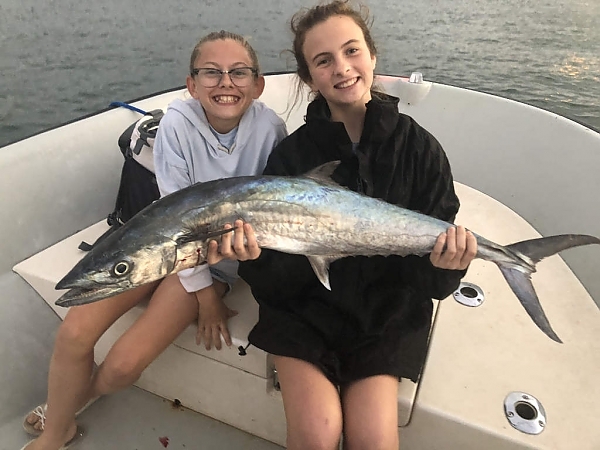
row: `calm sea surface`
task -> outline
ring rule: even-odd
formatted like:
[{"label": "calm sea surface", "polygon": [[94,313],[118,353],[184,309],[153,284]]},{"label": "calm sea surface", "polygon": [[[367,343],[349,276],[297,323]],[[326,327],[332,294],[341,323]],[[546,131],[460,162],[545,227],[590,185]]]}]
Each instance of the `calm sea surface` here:
[{"label": "calm sea surface", "polygon": [[[288,57],[280,53],[290,46],[289,18],[299,7],[313,3],[290,0],[272,1],[210,0],[190,2],[164,0],[128,1],[107,0],[92,2],[75,0],[0,0],[0,146],[103,108],[115,100],[126,101],[183,84],[191,50],[201,36],[212,30],[227,29],[248,36],[259,55],[264,72],[294,69]],[[600,127],[600,0],[372,0],[367,3],[374,17],[373,33],[379,48],[377,72],[406,75],[420,70],[427,80],[478,90],[525,102],[566,116],[596,129]]]}]

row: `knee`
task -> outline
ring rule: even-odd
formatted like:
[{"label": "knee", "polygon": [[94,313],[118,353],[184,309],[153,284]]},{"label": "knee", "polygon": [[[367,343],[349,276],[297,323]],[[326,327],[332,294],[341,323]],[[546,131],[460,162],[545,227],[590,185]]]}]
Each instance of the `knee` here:
[{"label": "knee", "polygon": [[61,324],[57,332],[54,349],[55,354],[59,357],[64,355],[75,356],[84,356],[93,351],[97,338],[91,335],[87,327],[79,321],[75,320],[70,320],[68,315]]},{"label": "knee", "polygon": [[135,358],[135,355],[114,355],[109,354],[101,366],[101,371],[102,383],[109,391],[120,389],[132,384],[138,380],[145,367],[140,361]]},{"label": "knee", "polygon": [[370,428],[372,429],[352,430],[346,430],[344,434],[344,449],[349,450],[397,450],[399,447],[399,439],[398,430],[396,429]]},{"label": "knee", "polygon": [[339,447],[340,435],[332,436],[319,435],[311,432],[310,434],[294,439],[288,436],[287,445],[288,450],[337,450]]},{"label": "knee", "polygon": [[338,450],[341,434],[341,425],[327,421],[320,424],[314,424],[309,427],[304,427],[300,429],[291,430],[288,424],[288,432],[287,441],[288,449],[325,450]]}]

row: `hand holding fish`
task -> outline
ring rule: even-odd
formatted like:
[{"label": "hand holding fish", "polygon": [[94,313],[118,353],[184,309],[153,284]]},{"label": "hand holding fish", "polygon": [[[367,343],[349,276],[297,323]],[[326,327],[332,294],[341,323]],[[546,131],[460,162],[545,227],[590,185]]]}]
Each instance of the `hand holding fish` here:
[{"label": "hand holding fish", "polygon": [[462,270],[466,269],[477,254],[477,240],[473,234],[462,226],[450,227],[445,233],[441,233],[438,237],[430,255],[430,261],[436,267],[444,269],[458,270]]},{"label": "hand holding fish", "polygon": [[[229,259],[243,261],[257,259],[262,252],[256,240],[254,232],[250,224],[245,223],[241,220],[236,220],[234,224],[234,232],[222,234],[220,246],[215,240],[210,242],[207,257],[208,264],[215,264],[224,259]],[[223,228],[228,229],[232,228],[231,224],[226,224]]]},{"label": "hand holding fish", "polygon": [[227,324],[228,319],[238,314],[237,311],[229,309],[222,300],[227,288],[225,283],[214,280],[212,285],[195,293],[199,305],[198,318],[198,328],[196,338],[197,345],[200,345],[203,340],[206,350],[210,350],[213,345],[217,350],[221,350],[221,334],[227,346],[231,346],[232,343]]}]

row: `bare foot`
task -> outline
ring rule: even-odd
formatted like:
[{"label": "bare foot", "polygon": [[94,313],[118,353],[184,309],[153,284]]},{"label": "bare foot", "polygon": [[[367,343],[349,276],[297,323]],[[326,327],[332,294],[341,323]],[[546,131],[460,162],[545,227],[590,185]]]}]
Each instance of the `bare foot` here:
[{"label": "bare foot", "polygon": [[52,436],[48,433],[43,433],[37,438],[32,441],[21,450],[58,450],[66,444],[74,439],[79,430],[75,422],[73,422],[69,427],[66,433],[62,435]]},{"label": "bare foot", "polygon": [[[47,405],[43,404],[35,408],[30,414],[26,416],[25,421],[29,426],[24,425],[25,431],[30,434],[35,436],[39,436],[44,429],[47,411],[46,412]],[[90,405],[96,401],[100,397],[94,397],[88,400],[85,404],[81,405],[80,409],[76,412],[75,417],[76,417],[86,409]]]},{"label": "bare foot", "polygon": [[45,416],[45,405],[40,405],[33,410],[25,419],[27,423],[35,430],[41,433],[43,430],[45,420],[41,418]]}]

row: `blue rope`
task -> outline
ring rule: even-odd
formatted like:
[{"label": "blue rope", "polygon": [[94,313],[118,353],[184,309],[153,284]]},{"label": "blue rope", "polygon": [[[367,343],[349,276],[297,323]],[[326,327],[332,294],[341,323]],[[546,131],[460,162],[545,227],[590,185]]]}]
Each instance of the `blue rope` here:
[{"label": "blue rope", "polygon": [[113,102],[111,102],[109,106],[122,107],[126,108],[133,111],[137,112],[143,115],[147,115],[148,113],[147,112],[143,110],[126,103],[117,101]]}]

